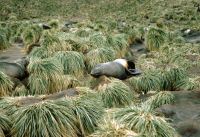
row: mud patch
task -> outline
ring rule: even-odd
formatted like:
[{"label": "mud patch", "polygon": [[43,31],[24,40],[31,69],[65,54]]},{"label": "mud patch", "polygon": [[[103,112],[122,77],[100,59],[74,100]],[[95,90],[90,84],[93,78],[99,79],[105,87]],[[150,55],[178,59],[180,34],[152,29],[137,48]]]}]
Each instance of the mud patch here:
[{"label": "mud patch", "polygon": [[133,53],[139,54],[143,54],[147,53],[147,51],[143,42],[136,42],[132,44],[131,44],[130,48]]},{"label": "mud patch", "polygon": [[12,62],[26,56],[26,54],[23,50],[23,46],[22,46],[18,44],[14,44],[13,46],[5,50],[1,51],[0,52],[0,61]]},{"label": "mud patch", "polygon": [[200,95],[200,91],[196,92],[192,91],[176,91],[172,93],[175,95],[175,102],[172,104],[168,105],[164,105],[158,109],[158,111],[163,113],[165,116],[170,118],[171,120],[172,118],[172,123],[174,126],[174,127],[182,137],[200,137]]}]

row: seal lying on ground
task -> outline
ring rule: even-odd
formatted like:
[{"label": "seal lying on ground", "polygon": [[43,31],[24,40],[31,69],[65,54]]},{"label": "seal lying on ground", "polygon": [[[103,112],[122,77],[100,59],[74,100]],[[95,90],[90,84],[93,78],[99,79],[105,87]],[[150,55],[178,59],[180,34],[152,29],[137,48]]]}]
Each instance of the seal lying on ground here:
[{"label": "seal lying on ground", "polygon": [[20,80],[24,79],[26,76],[26,67],[28,64],[28,60],[25,58],[21,58],[23,59],[20,59],[15,62],[0,62],[0,71],[1,71],[6,74],[12,78],[16,78]]},{"label": "seal lying on ground", "polygon": [[123,80],[132,76],[140,75],[141,73],[141,71],[135,68],[135,63],[131,61],[129,61],[125,59],[117,59],[111,62],[102,63],[97,65],[92,69],[90,74],[94,77],[97,78],[103,75],[110,77],[113,77]]}]

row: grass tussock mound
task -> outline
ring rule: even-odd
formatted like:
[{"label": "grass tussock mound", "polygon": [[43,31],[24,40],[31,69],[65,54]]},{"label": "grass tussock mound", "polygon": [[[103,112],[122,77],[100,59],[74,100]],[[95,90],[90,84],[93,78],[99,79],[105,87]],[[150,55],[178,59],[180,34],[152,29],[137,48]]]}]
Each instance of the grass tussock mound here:
[{"label": "grass tussock mound", "polygon": [[13,88],[14,84],[11,80],[7,75],[0,71],[0,97],[10,95]]},{"label": "grass tussock mound", "polygon": [[65,51],[67,52],[59,51],[61,52],[57,52],[54,56],[56,58],[60,61],[64,69],[64,74],[73,75],[77,76],[78,77],[83,75],[85,67],[84,60],[84,58],[82,54],[78,52],[74,51]]},{"label": "grass tussock mound", "polygon": [[173,127],[168,123],[166,118],[158,116],[153,112],[152,113],[148,107],[149,106],[144,105],[140,107],[136,106],[131,107],[123,108],[118,111],[115,116],[117,120],[118,121],[122,124],[124,124],[128,129],[135,130],[140,133],[141,133],[141,135],[146,137],[149,136],[157,136],[170,137],[174,137],[177,135]]},{"label": "grass tussock mound", "polygon": [[115,79],[109,80],[111,79],[106,79],[105,81],[99,84],[98,89],[100,95],[105,107],[111,108],[112,107],[121,107],[127,105],[128,105],[132,102],[133,98],[133,93],[131,92],[129,87],[119,80]]},{"label": "grass tussock mound", "polygon": [[[75,121],[73,113],[65,107],[56,105],[50,101],[46,102],[43,102],[36,104],[20,108],[17,112],[12,115],[16,118],[13,122],[14,123],[12,127],[12,135],[15,136],[19,136],[23,137],[28,136],[32,137],[39,136],[37,137],[48,136],[56,136],[60,137],[64,136],[69,137],[77,137],[76,132],[77,129],[74,125]],[[52,127],[52,122],[54,123]]]},{"label": "grass tussock mound", "polygon": [[62,78],[63,72],[63,68],[58,60],[57,60],[53,58],[49,58],[41,60],[39,59],[33,59],[28,66],[28,71],[31,75],[29,77],[29,81],[30,93],[28,93],[32,95],[39,94],[47,94],[55,92],[61,90],[63,86],[63,82]]}]

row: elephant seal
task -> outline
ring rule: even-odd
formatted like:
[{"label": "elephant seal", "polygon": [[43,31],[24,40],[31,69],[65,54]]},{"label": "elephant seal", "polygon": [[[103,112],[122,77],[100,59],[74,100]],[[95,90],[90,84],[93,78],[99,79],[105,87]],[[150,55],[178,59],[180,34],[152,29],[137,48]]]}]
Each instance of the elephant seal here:
[{"label": "elephant seal", "polygon": [[6,74],[12,78],[16,78],[20,80],[24,79],[26,76],[26,67],[28,64],[28,60],[27,58],[24,58],[20,59],[14,62],[0,62],[0,71],[1,71]]},{"label": "elephant seal", "polygon": [[101,63],[97,65],[92,69],[90,74],[94,77],[97,78],[103,75],[110,77],[113,77],[123,80],[132,76],[140,75],[141,73],[141,71],[135,68],[135,63],[131,61],[129,61],[125,59],[117,59],[111,62]]}]

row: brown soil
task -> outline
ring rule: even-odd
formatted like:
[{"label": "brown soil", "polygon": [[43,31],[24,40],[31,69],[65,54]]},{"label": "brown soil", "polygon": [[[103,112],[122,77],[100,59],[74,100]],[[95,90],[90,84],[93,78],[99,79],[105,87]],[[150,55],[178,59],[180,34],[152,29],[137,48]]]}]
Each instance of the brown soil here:
[{"label": "brown soil", "polygon": [[16,104],[16,106],[26,106],[31,105],[42,102],[42,101],[55,100],[67,97],[74,97],[79,95],[79,92],[75,89],[71,89],[73,88],[65,90],[59,92],[48,95],[31,96],[21,97],[15,97],[14,104]]}]

